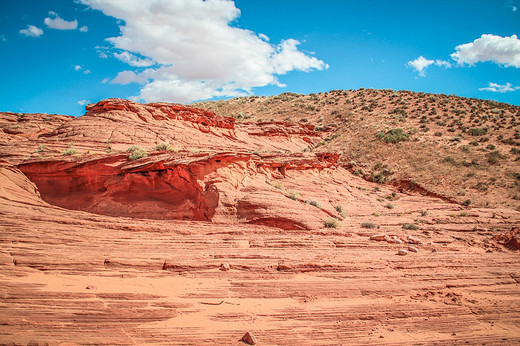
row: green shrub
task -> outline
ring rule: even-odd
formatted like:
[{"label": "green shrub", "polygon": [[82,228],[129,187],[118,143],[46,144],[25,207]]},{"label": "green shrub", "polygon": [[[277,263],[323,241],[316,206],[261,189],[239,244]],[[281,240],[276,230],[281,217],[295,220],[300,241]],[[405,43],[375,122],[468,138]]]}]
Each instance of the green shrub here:
[{"label": "green shrub", "polygon": [[363,222],[361,225],[362,228],[373,229],[377,228],[377,225],[373,223],[369,222]]},{"label": "green shrub", "polygon": [[37,152],[42,152],[46,150],[46,145],[42,144],[38,146],[38,148],[34,151]]},{"label": "green shrub", "polygon": [[388,131],[386,133],[382,131],[377,134],[377,138],[387,143],[398,143],[403,141],[407,141],[411,140],[409,134],[404,132],[404,130],[399,128],[395,128]]},{"label": "green shrub", "polygon": [[470,128],[468,131],[469,134],[473,136],[481,136],[486,134],[487,132],[487,128]]},{"label": "green shrub", "polygon": [[346,212],[343,208],[342,206],[338,205],[336,207],[335,205],[335,210],[342,216],[340,217],[346,218],[348,216]]},{"label": "green shrub", "polygon": [[130,152],[141,151],[145,151],[147,150],[139,146],[135,145],[134,145],[130,147],[125,151]]},{"label": "green shrub", "polygon": [[305,200],[305,203],[309,204],[317,208],[320,208],[320,210],[322,206],[321,205],[318,201],[312,200]]},{"label": "green shrub", "polygon": [[300,198],[301,194],[299,192],[292,190],[288,190],[287,193],[287,197],[293,200],[298,200]]},{"label": "green shrub", "polygon": [[324,222],[324,226],[327,228],[336,228],[340,225],[337,219],[331,217]]},{"label": "green shrub", "polygon": [[144,157],[148,156],[148,153],[144,150],[136,150],[132,152],[131,152],[128,158],[133,161]]},{"label": "green shrub", "polygon": [[406,230],[418,230],[419,228],[418,226],[414,224],[406,223],[407,224],[403,224],[402,228]]},{"label": "green shrub", "polygon": [[443,159],[443,162],[449,163],[454,165],[458,165],[457,164],[456,160],[453,157],[449,156],[448,156]]},{"label": "green shrub", "polygon": [[487,159],[488,163],[494,165],[498,164],[500,160],[504,158],[505,157],[501,155],[499,151],[496,150],[492,152],[487,154]]},{"label": "green shrub", "polygon": [[173,151],[177,151],[168,143],[170,142],[161,142],[156,145],[156,150],[162,151],[164,150]]},{"label": "green shrub", "polygon": [[72,148],[64,150],[61,154],[65,156],[69,156],[73,155],[77,153],[77,150],[75,148]]},{"label": "green shrub", "polygon": [[147,150],[143,148],[135,145],[133,146],[132,146],[125,151],[130,152],[128,158],[133,161],[134,160],[140,159],[140,158],[148,156]]}]

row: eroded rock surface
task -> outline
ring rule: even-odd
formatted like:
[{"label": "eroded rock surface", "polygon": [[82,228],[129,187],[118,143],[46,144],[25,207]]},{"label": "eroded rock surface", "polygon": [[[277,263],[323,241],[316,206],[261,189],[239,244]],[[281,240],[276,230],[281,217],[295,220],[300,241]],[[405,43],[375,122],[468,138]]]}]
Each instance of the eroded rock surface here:
[{"label": "eroded rock surface", "polygon": [[[161,104],[143,105],[113,98],[88,107],[87,116],[75,117],[2,113],[0,117],[0,321],[0,344],[68,343],[120,345],[135,344],[243,344],[239,339],[246,329],[263,344],[463,344],[511,344],[520,343],[520,275],[518,244],[519,212],[506,209],[469,208],[406,189],[367,182],[338,165],[338,154],[302,151],[323,138],[308,126],[283,122],[234,124],[233,119],[179,105]],[[130,161],[127,148],[139,144],[149,155]],[[395,255],[406,248],[407,256]],[[393,209],[385,207],[391,198]],[[363,228],[370,223],[379,228]]]}]

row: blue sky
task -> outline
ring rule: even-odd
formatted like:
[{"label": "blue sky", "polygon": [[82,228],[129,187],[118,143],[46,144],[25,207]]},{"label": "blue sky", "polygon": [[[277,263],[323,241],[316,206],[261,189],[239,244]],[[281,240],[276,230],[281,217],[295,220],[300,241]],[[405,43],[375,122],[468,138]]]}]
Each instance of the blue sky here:
[{"label": "blue sky", "polygon": [[0,0],[0,60],[1,64],[0,111],[34,112],[83,115],[85,104],[114,96],[144,102],[166,101],[186,103],[202,99],[216,99],[244,95],[271,95],[286,92],[308,93],[342,89],[370,88],[420,91],[489,99],[520,105],[520,24],[520,0],[462,1],[433,1],[261,0],[206,0]]}]

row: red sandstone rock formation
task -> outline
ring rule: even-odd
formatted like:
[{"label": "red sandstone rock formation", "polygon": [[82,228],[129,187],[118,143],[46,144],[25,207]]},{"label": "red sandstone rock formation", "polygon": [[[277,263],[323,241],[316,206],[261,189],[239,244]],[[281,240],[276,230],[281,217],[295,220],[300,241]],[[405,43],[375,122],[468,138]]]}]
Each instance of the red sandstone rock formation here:
[{"label": "red sandstone rock formation", "polygon": [[[518,229],[520,213],[512,210],[467,208],[404,185],[395,187],[370,183],[337,166],[339,154],[301,152],[322,139],[310,126],[282,122],[234,124],[234,119],[183,106],[160,103],[144,105],[112,98],[87,107],[86,117],[0,114],[0,343],[24,344],[68,342],[82,344],[237,344],[246,329],[264,344],[284,344],[471,343],[512,344],[520,342],[519,288]],[[134,144],[146,148],[148,155],[131,161],[126,150]]]}]

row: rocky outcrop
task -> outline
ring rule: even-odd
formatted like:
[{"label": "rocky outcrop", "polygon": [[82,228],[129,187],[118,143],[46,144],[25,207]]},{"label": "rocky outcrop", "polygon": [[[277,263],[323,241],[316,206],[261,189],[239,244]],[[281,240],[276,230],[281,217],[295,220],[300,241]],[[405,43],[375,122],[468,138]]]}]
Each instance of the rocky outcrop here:
[{"label": "rocky outcrop", "polygon": [[[230,218],[287,229],[303,229],[316,227],[299,220],[299,214],[292,211],[284,211],[283,204],[287,203],[287,197],[267,183],[276,176],[284,177],[291,170],[317,171],[332,167],[339,157],[334,154],[269,156],[265,157],[246,153],[222,153],[205,155],[184,153],[158,153],[136,161],[130,161],[127,154],[109,156],[105,158],[83,162],[65,161],[39,161],[18,165],[24,174],[36,184],[45,201],[61,207],[104,215],[170,220],[188,220],[211,221],[218,210],[221,219]],[[228,198],[231,191],[235,198]],[[227,206],[219,208],[219,203]]]},{"label": "rocky outcrop", "polygon": [[120,99],[107,99],[97,103],[88,105],[86,107],[87,112],[84,116],[101,116],[108,117],[119,114],[123,114],[126,116],[136,117],[142,121],[147,122],[154,120],[179,120],[201,125],[201,131],[205,127],[216,127],[221,128],[234,129],[235,118],[218,116],[211,112],[178,104],[164,103],[157,103],[141,104],[126,100]]}]

